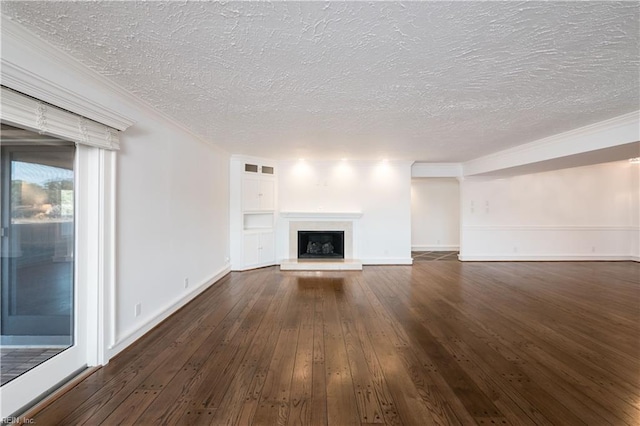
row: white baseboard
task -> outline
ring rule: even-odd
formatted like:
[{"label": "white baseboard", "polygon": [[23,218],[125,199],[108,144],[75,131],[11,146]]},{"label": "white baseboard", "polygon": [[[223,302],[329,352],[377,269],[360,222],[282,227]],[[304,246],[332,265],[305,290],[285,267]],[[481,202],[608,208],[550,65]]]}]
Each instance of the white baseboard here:
[{"label": "white baseboard", "polygon": [[192,300],[197,296],[204,291],[231,271],[230,265],[227,264],[211,278],[203,282],[193,290],[176,301],[161,309],[143,324],[136,329],[130,331],[118,338],[115,344],[108,349],[108,353],[109,359],[117,354],[137,340],[156,326],[165,319]]},{"label": "white baseboard", "polygon": [[502,255],[459,255],[458,258],[461,261],[623,261],[634,260],[632,256],[624,255],[533,255],[519,254],[515,255],[511,254],[506,254]]},{"label": "white baseboard", "polygon": [[370,258],[368,259],[363,259],[362,262],[363,265],[413,265],[413,258]]},{"label": "white baseboard", "polygon": [[629,260],[637,262],[640,262],[640,256],[630,256]]},{"label": "white baseboard", "polygon": [[416,245],[411,247],[412,252],[413,251],[458,251],[459,249],[459,245]]}]

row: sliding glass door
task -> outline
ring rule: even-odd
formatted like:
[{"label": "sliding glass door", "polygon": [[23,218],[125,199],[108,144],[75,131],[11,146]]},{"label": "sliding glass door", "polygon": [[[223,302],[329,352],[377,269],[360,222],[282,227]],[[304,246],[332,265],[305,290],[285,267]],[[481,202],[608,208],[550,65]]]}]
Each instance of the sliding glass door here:
[{"label": "sliding glass door", "polygon": [[[77,285],[76,244],[77,177],[78,151],[75,144],[3,124],[1,129],[0,162],[0,223],[1,229],[0,288],[0,363],[2,376],[0,386],[3,402],[15,399],[12,406],[18,408],[27,404],[39,395],[29,391],[40,383],[57,383],[87,365],[86,336],[77,322],[78,309],[77,301],[85,292]],[[24,394],[24,402],[16,398]]]},{"label": "sliding glass door", "polygon": [[[26,408],[88,367],[105,364],[115,343],[115,251],[116,155],[120,143],[119,130],[91,119],[96,116],[120,129],[132,124],[129,119],[93,103],[89,106],[85,98],[74,92],[64,92],[65,100],[91,116],[81,116],[2,85],[0,116],[0,250],[0,340],[2,375],[0,390],[0,419],[23,413]],[[25,77],[20,73],[12,73],[13,83],[36,94],[59,100],[57,89],[52,92],[45,81]]]},{"label": "sliding glass door", "polygon": [[73,333],[74,233],[74,164],[75,146],[71,145],[46,146],[2,146],[2,236],[2,308],[1,331],[3,345],[24,346],[68,346],[72,345]]}]

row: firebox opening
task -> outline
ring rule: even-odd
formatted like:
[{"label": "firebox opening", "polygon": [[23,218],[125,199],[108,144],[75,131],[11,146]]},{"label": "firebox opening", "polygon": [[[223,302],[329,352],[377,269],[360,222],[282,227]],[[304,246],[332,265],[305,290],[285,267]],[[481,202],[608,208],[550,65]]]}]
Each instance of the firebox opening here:
[{"label": "firebox opening", "polygon": [[325,258],[329,259],[334,258],[344,259],[344,231],[298,231],[298,259],[321,258]]}]

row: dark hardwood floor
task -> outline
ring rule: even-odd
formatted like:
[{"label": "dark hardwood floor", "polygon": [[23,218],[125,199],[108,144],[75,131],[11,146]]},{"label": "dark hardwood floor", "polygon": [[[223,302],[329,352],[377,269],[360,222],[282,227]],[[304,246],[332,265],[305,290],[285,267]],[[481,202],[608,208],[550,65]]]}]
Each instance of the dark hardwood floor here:
[{"label": "dark hardwood floor", "polygon": [[110,362],[37,414],[33,419],[38,425],[115,424],[278,425],[431,425],[527,425],[640,425],[640,264],[629,262],[489,263],[418,262],[413,266],[367,266],[362,272],[280,272],[276,267],[230,274]]}]

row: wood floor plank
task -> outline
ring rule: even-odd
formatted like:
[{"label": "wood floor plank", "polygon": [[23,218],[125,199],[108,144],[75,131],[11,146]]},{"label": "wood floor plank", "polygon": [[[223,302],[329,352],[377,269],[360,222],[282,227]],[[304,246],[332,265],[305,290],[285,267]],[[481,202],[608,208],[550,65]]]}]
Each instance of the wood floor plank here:
[{"label": "wood floor plank", "polygon": [[406,368],[398,350],[406,346],[408,337],[395,322],[370,289],[365,280],[364,293],[368,296],[372,306],[371,314],[366,311],[362,312],[368,322],[375,325],[367,330],[373,344],[374,350],[387,384],[392,400],[383,405],[383,414],[388,423],[395,422],[397,418],[401,424],[429,425],[442,424],[438,415],[433,415],[433,408],[430,400],[423,399],[420,391],[412,380],[410,370]]},{"label": "wood floor plank", "polygon": [[408,344],[411,340],[409,336],[396,321],[390,318],[385,307],[377,303],[379,299],[375,296],[369,283],[365,282],[359,287],[372,303],[372,309],[361,310],[361,317],[367,319],[367,323],[376,323],[374,314],[378,314],[386,320],[379,323],[379,329],[383,337],[395,335],[400,329],[402,336],[394,340],[398,359],[403,363],[404,367],[409,374],[412,382],[430,414],[431,419],[438,424],[465,424],[472,423],[473,419],[465,408],[461,400],[456,396],[454,391],[438,372],[434,362],[428,355],[417,346]]},{"label": "wood floor plank", "polygon": [[[355,334],[359,341],[363,351],[364,363],[367,367],[371,376],[371,385],[367,385],[369,391],[373,392],[381,411],[381,418],[374,417],[375,422],[381,420],[386,424],[393,425],[401,425],[402,423],[397,413],[392,407],[396,406],[379,361],[374,344],[369,336],[367,326],[374,323],[367,321],[366,313],[355,317],[354,322]],[[362,312],[358,309],[357,313]]]},{"label": "wood floor plank", "polygon": [[[234,326],[238,314],[245,311],[246,307],[239,298],[231,309],[215,310],[209,313],[209,321],[199,328],[201,332],[198,338],[190,340],[190,351],[184,351],[175,364],[181,366],[180,370],[164,385],[160,394],[144,412],[140,413],[138,420],[140,424],[172,423],[182,416],[187,409],[201,409],[206,407],[198,406],[196,401],[192,399],[192,394],[205,375],[209,373],[209,368],[214,362],[210,359],[212,355],[212,348],[217,347],[224,339],[228,337],[231,330],[238,330]],[[253,291],[247,294],[253,295],[257,288],[252,287],[260,283],[248,279],[244,284]],[[249,295],[246,300],[253,300]]]},{"label": "wood floor plank", "polygon": [[[560,398],[564,407],[573,407],[573,411],[591,423],[602,423],[611,414],[607,408],[601,407],[597,401],[605,401],[609,407],[608,394],[600,392],[600,387],[590,386],[586,377],[575,372],[572,365],[580,360],[574,360],[563,363],[559,360],[567,357],[561,350],[555,355],[550,357],[546,350],[550,349],[555,351],[559,348],[563,348],[562,342],[555,341],[553,345],[545,346],[545,350],[533,343],[527,340],[526,346],[528,350],[524,352],[521,358],[530,362],[521,364],[521,368],[514,372],[506,373],[514,376],[525,377],[530,376],[545,377],[546,381],[556,382],[554,386],[544,386],[549,389],[565,388],[561,396],[552,398]],[[556,364],[555,370],[564,372],[563,380],[557,384],[555,376],[544,369],[539,369],[541,364],[538,359],[547,359],[546,363]],[[626,417],[626,421],[633,421],[632,406],[622,403],[623,399],[617,399],[618,404],[615,411],[619,416]],[[511,327],[505,326],[500,323],[496,323],[495,328],[499,328],[503,334],[508,335],[512,340],[521,338],[514,334]],[[548,339],[556,334],[552,328],[544,328],[540,334]],[[467,344],[471,345],[476,336],[471,333],[461,337]],[[496,356],[486,356],[485,359],[495,361]],[[480,349],[479,339],[472,346]],[[513,310],[514,317],[523,311],[519,310]],[[504,344],[502,340],[491,339],[498,344]],[[589,371],[589,367],[583,366],[582,371]],[[612,418],[608,421],[615,422],[621,419]],[[538,325],[531,325],[531,327],[541,327]],[[505,323],[513,324],[505,319]],[[537,383],[544,383],[541,379]],[[474,325],[468,329],[473,330]]]},{"label": "wood floor plank", "polygon": [[313,352],[314,314],[315,304],[312,288],[304,292],[297,303],[301,306],[301,311],[299,315],[300,326],[291,383],[290,400],[290,409],[287,424],[290,425],[305,426],[311,424],[311,406],[313,363]]},{"label": "wood floor plank", "polygon": [[326,278],[323,283],[325,295],[324,328],[327,410],[328,425],[339,425],[344,426],[360,424],[354,385],[349,368],[347,350],[340,323],[341,322],[336,299],[342,297],[344,278]]},{"label": "wood floor plank", "polygon": [[[498,409],[489,396],[484,393],[467,373],[458,361],[459,353],[447,350],[444,339],[434,335],[414,317],[412,308],[407,308],[407,304],[402,302],[402,293],[396,292],[396,298],[388,303],[389,309],[393,311],[396,317],[405,329],[411,330],[408,340],[418,342],[418,345],[412,348],[414,352],[419,354],[433,364],[449,386],[460,402],[473,417],[489,412],[496,416],[500,414]],[[429,409],[433,414],[442,412],[442,403],[438,403],[437,394],[433,401],[429,400]],[[407,371],[414,371],[421,366],[415,361],[412,365],[406,357],[401,357],[408,366]],[[391,291],[389,279],[381,282],[387,287],[387,291]],[[400,353],[409,353],[412,351],[401,351]],[[410,347],[405,345],[402,349]]]},{"label": "wood floor plank", "polygon": [[326,379],[325,360],[324,325],[324,319],[325,293],[319,285],[313,288],[314,300],[313,337],[312,389],[311,404],[310,402],[311,420],[310,425],[317,426],[324,426],[328,425],[327,412]]},{"label": "wood floor plank", "polygon": [[258,399],[259,393],[252,394],[247,397],[247,392],[259,368],[259,362],[267,353],[270,360],[272,350],[270,348],[271,337],[280,327],[280,322],[276,320],[276,315],[289,292],[286,285],[277,285],[271,281],[268,300],[263,301],[265,312],[259,319],[248,317],[246,322],[243,326],[251,330],[255,328],[255,332],[237,370],[225,392],[221,394],[223,398],[213,416],[211,424],[216,424],[232,425],[237,423],[241,408],[246,400],[253,398]]},{"label": "wood floor plank", "polygon": [[245,425],[252,424],[256,410],[260,404],[262,396],[262,390],[265,384],[267,375],[276,349],[277,339],[273,336],[278,336],[282,327],[284,315],[289,307],[294,289],[292,285],[285,285],[286,293],[279,300],[279,304],[273,306],[271,314],[266,316],[263,323],[268,331],[264,336],[265,344],[260,357],[257,361],[253,375],[244,395],[244,401],[240,404],[235,423],[237,425]]},{"label": "wood floor plank", "polygon": [[[74,400],[76,405],[73,409],[63,404],[53,404],[38,414],[44,424],[55,424],[78,421],[82,414],[91,415],[97,411],[101,405],[98,401],[105,401],[109,398],[100,398],[99,394],[110,393],[113,386],[119,387],[133,378],[150,371],[148,369],[151,362],[169,346],[168,342],[190,335],[197,331],[199,323],[206,320],[205,310],[201,307],[195,306],[190,309],[183,309],[171,317],[176,319],[182,317],[194,319],[187,327],[171,327],[168,319],[145,336],[144,342],[138,341],[128,349],[110,361],[109,368],[100,369],[89,378],[75,387],[67,393],[68,398]],[[223,298],[213,305],[221,309],[215,311],[218,315],[223,313],[233,305],[227,300]],[[225,276],[220,282],[220,287],[211,288],[208,292],[215,296],[219,293],[219,288],[223,288],[229,282]]]},{"label": "wood floor plank", "polygon": [[[157,396],[159,390],[151,390],[139,389],[128,395],[125,401],[121,404],[106,417],[103,422],[95,422],[100,423],[118,425],[128,425],[132,426],[138,424],[137,419],[131,414],[143,411],[150,405]],[[93,421],[89,420],[87,423],[91,424]]]},{"label": "wood floor plank", "polygon": [[[526,380],[526,376],[517,371],[513,371],[513,364],[518,364],[522,361],[518,355],[509,350],[504,350],[492,340],[482,342],[488,346],[473,345],[474,349],[481,348],[481,354],[488,353],[492,366],[486,373],[482,362],[477,353],[469,351],[467,346],[462,343],[466,340],[459,334],[473,327],[481,327],[477,318],[471,318],[464,324],[453,322],[454,318],[452,311],[440,305],[440,309],[429,308],[431,321],[423,324],[440,340],[450,353],[459,354],[454,359],[494,403],[499,410],[506,415],[506,422],[517,424],[548,425],[553,424],[538,411],[508,382],[522,380]],[[439,302],[438,298],[434,294],[430,294],[428,298],[422,300],[429,300],[428,305]],[[452,321],[455,328],[448,328],[443,331],[442,327]],[[496,340],[500,337],[494,333],[492,337]],[[446,318],[440,314],[437,312],[446,312]],[[434,364],[429,368],[435,368]]]},{"label": "wood floor plank", "polygon": [[[479,338],[469,331],[473,330],[475,324],[484,322],[480,320],[472,323],[459,337],[463,343],[458,344],[473,346],[474,352],[468,357],[477,360],[483,360],[494,364],[488,371],[502,370],[504,375],[519,378],[512,383],[525,394],[530,401],[539,400],[538,405],[547,407],[547,417],[551,417],[555,423],[560,422],[574,423],[583,421],[590,424],[607,422],[603,417],[603,410],[599,408],[597,403],[590,402],[587,394],[583,393],[583,388],[577,393],[570,383],[564,381],[557,381],[556,377],[551,376],[543,369],[539,368],[540,364],[538,359],[531,357],[533,345],[527,342],[528,350],[521,355],[520,359],[530,361],[520,363],[504,370],[504,367],[496,366],[496,362],[500,357],[493,353],[487,353],[483,356],[481,350],[484,346]],[[499,327],[507,334],[511,333],[512,326],[506,324],[514,324],[505,319],[504,323],[497,321],[495,327]],[[559,387],[565,390],[557,395],[548,394]],[[548,336],[552,330],[545,330],[542,334]],[[520,339],[521,336],[510,334],[511,338]],[[481,303],[482,295],[475,299],[477,303]],[[570,367],[565,366],[562,371],[566,374]],[[537,381],[531,381],[529,377],[539,377]],[[547,362],[555,362],[555,358],[549,358]],[[543,359],[549,356],[543,351]],[[553,404],[559,400],[562,404]],[[436,321],[431,324],[442,324]],[[520,310],[513,312],[523,312],[520,306]]]},{"label": "wood floor plank", "polygon": [[[299,334],[301,325],[300,319],[304,310],[301,295],[297,295],[290,301],[290,305],[282,320],[282,324],[278,335],[276,344],[270,364],[262,387],[260,391],[260,402],[253,416],[252,421],[258,424],[286,425],[288,421],[292,378],[294,370]],[[296,284],[287,279],[287,284],[292,287]]]},{"label": "wood floor plank", "polygon": [[640,410],[640,264],[632,262],[538,262],[467,263],[423,260],[412,266],[366,266],[363,271],[284,272],[274,267],[227,275],[111,361],[32,416],[35,424],[58,425],[82,424],[101,425],[321,425],[507,425],[596,424],[637,425]]}]

